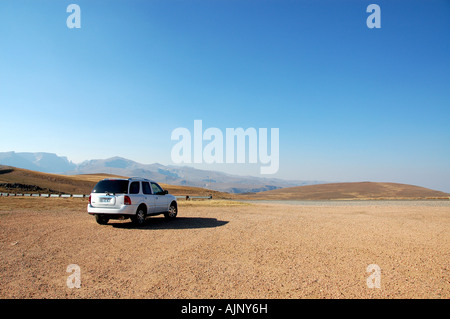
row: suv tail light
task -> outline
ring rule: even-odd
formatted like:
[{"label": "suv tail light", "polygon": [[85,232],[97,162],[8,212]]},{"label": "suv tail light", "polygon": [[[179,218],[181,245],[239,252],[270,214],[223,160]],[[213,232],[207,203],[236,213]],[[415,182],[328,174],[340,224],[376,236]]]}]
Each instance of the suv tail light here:
[{"label": "suv tail light", "polygon": [[89,204],[91,204],[91,195],[89,195]]},{"label": "suv tail light", "polygon": [[124,198],[124,205],[131,205],[131,201],[130,197],[125,195]]}]

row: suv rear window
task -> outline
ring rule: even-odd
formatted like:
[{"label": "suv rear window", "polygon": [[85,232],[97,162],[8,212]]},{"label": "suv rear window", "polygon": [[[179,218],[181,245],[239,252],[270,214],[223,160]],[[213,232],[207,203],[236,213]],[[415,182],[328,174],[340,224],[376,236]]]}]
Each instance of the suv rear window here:
[{"label": "suv rear window", "polygon": [[106,193],[106,192],[114,194],[124,194],[128,193],[128,180],[104,180],[97,183],[93,190],[93,193]]}]

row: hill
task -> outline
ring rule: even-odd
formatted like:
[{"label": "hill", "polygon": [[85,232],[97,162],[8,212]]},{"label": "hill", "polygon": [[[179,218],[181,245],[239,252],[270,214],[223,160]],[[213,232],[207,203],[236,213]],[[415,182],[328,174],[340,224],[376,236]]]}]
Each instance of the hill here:
[{"label": "hill", "polygon": [[366,182],[353,182],[351,183],[333,183],[292,187],[255,193],[242,194],[238,197],[243,199],[284,200],[345,200],[368,199],[421,199],[450,198],[450,194],[413,185],[394,183]]},{"label": "hill", "polygon": [[[355,182],[353,183],[334,183],[289,187],[256,193],[238,194],[232,194],[199,187],[174,185],[159,183],[163,188],[168,190],[170,194],[181,196],[212,196],[217,199],[267,200],[323,200],[388,199],[421,199],[450,198],[450,194],[422,187],[412,185],[393,183],[365,182]],[[44,173],[8,166],[0,165],[0,192],[27,193],[55,193],[78,194],[89,194],[96,183],[100,180],[106,178],[128,178],[124,176],[103,173],[93,174],[64,175],[58,174]]]},{"label": "hill", "polygon": [[[55,193],[78,194],[89,194],[98,181],[105,178],[128,178],[124,176],[100,173],[96,174],[63,175],[57,174],[45,173],[8,166],[0,165],[0,192],[25,193]],[[194,196],[213,196],[213,198],[232,198],[231,194],[221,192],[197,187],[169,185],[170,184],[160,183],[163,188],[168,190],[170,194],[185,196],[185,195]]]}]

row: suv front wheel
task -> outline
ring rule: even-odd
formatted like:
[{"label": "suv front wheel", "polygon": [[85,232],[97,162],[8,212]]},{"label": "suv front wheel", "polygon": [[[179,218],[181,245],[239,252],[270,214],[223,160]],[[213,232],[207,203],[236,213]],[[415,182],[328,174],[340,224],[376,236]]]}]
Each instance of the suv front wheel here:
[{"label": "suv front wheel", "polygon": [[176,218],[177,214],[177,207],[175,203],[171,203],[171,204],[168,211],[165,213],[164,214],[165,218],[168,219],[172,219]]}]

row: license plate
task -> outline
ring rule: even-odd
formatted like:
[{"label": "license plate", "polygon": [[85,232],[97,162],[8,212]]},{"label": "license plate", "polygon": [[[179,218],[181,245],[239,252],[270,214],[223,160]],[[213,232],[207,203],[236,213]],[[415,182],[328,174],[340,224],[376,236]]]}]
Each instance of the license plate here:
[{"label": "license plate", "polygon": [[100,198],[100,202],[110,202],[111,200],[111,198]]}]

